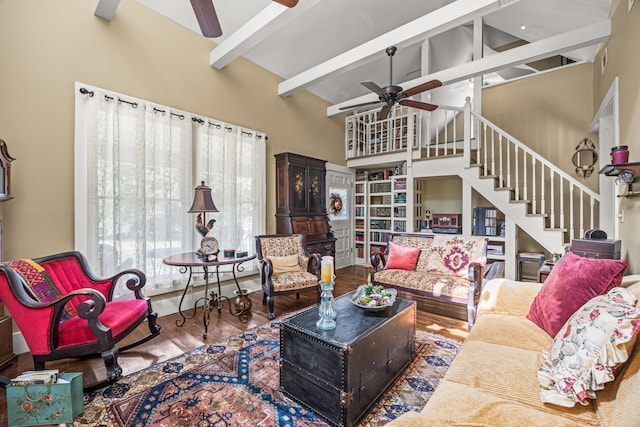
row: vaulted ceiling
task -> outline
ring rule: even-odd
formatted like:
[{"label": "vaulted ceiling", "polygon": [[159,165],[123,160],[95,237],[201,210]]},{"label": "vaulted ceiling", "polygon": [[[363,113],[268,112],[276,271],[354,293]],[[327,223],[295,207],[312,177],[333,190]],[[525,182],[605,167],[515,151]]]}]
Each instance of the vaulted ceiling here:
[{"label": "vaulted ceiling", "polygon": [[[484,75],[484,84],[491,84],[536,72],[560,64],[560,59],[539,61],[549,57],[568,58],[572,61],[593,61],[599,44],[610,36],[609,12],[611,0],[315,0],[300,0],[294,8],[288,8],[270,0],[213,0],[223,34],[213,40],[209,64],[215,73],[240,55],[285,79],[276,89],[282,97],[304,88],[335,105],[328,108],[328,115],[340,114],[339,106],[374,100],[378,97],[360,85],[360,81],[374,81],[382,87],[390,83],[389,61],[384,48],[393,45],[398,47],[393,64],[393,83],[407,88],[437,77],[446,85],[436,91],[466,91],[470,77]],[[200,29],[189,0],[136,0],[155,11],[201,35]],[[120,0],[96,0],[96,14],[110,20]],[[474,43],[474,31],[478,32],[478,27],[482,28],[482,44]]]}]

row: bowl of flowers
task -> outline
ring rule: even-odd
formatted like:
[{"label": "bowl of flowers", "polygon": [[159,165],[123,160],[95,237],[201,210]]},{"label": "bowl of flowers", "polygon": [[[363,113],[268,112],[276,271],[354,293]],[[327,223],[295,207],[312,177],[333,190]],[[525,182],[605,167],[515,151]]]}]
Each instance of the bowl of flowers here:
[{"label": "bowl of flowers", "polygon": [[367,311],[379,311],[393,305],[395,301],[397,293],[397,289],[384,289],[382,286],[369,284],[360,285],[354,293],[350,300],[351,303]]}]

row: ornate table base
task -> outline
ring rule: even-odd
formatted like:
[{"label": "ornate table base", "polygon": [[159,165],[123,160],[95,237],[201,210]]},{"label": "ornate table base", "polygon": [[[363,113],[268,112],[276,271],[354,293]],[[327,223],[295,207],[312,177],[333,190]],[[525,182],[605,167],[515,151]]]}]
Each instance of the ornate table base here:
[{"label": "ornate table base", "polygon": [[[242,292],[236,276],[236,271],[240,272],[244,271],[242,263],[254,259],[255,255],[239,258],[221,258],[211,261],[206,261],[197,257],[195,253],[186,253],[165,258],[163,262],[168,265],[179,266],[181,274],[189,271],[189,277],[180,300],[178,309],[181,319],[176,320],[176,324],[179,328],[189,319],[193,318],[196,314],[200,304],[203,311],[203,322],[204,328],[203,339],[207,338],[210,319],[210,312],[216,309],[221,314],[224,301],[228,302],[229,312],[240,319],[244,324],[247,320],[251,307],[251,301],[246,293]],[[204,295],[196,300],[191,314],[185,314],[182,309],[182,305],[189,286],[192,286],[193,267],[203,268],[205,285]],[[221,294],[220,273],[219,268],[224,265],[231,265],[231,272],[238,291],[238,297],[242,300],[243,304],[232,304],[231,299]],[[215,267],[217,286],[217,293],[214,289],[209,293],[210,277],[209,267]]]}]

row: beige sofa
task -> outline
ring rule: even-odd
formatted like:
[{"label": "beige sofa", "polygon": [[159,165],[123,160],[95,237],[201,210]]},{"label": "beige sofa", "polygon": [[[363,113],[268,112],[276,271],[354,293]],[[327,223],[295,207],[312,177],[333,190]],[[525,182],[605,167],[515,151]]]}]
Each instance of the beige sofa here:
[{"label": "beige sofa", "polygon": [[[541,285],[536,283],[517,282],[504,279],[493,279],[485,283],[478,309],[476,323],[450,368],[421,412],[408,412],[387,425],[392,427],[425,426],[568,426],[612,426],[621,427],[640,426],[640,345],[636,345],[628,360],[613,382],[607,384],[587,406],[578,405],[570,408],[541,403],[537,373],[542,361],[541,351],[550,349],[553,338],[526,318],[530,306]],[[640,301],[640,275],[624,277],[621,287],[627,287]]]},{"label": "beige sofa", "polygon": [[[424,296],[422,300],[430,312],[469,321],[469,330],[473,325],[482,287],[483,269],[486,262],[487,237],[438,234],[389,233],[387,237],[387,248],[385,253],[374,253],[371,258],[373,267],[371,279],[373,284],[390,287]],[[401,248],[417,249],[417,258],[406,264],[398,266],[394,261],[393,244]]]}]

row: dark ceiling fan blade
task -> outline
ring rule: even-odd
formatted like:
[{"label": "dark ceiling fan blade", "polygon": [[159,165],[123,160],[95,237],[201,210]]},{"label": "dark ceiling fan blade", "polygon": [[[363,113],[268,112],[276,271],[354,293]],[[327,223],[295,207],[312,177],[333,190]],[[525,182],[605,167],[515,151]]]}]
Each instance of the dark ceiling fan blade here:
[{"label": "dark ceiling fan blade", "polygon": [[191,4],[204,37],[211,38],[222,36],[222,30],[213,4],[212,0],[190,0]]},{"label": "dark ceiling fan blade", "polygon": [[398,95],[404,97],[409,97],[414,95],[420,93],[442,86],[442,82],[438,80],[432,80],[427,82],[406,90],[405,90]]},{"label": "dark ceiling fan blade", "polygon": [[369,102],[351,105],[350,106],[340,107],[339,110],[344,110],[356,108],[360,107],[373,105],[378,104],[379,104],[384,101],[371,101],[373,102]]},{"label": "dark ceiling fan blade", "polygon": [[438,106],[433,104],[427,103],[411,100],[405,99],[403,99],[397,102],[401,105],[402,105],[414,108],[416,108],[428,111],[433,111],[438,108]]},{"label": "dark ceiling fan blade", "polygon": [[374,82],[369,81],[365,81],[360,84],[379,95],[381,98],[388,99],[388,95],[386,91]]},{"label": "dark ceiling fan blade", "polygon": [[298,0],[272,0],[287,7],[292,8],[296,6],[298,2]]},{"label": "dark ceiling fan blade", "polygon": [[378,112],[377,119],[378,121],[386,119],[388,117],[392,107],[393,103],[388,103]]}]

